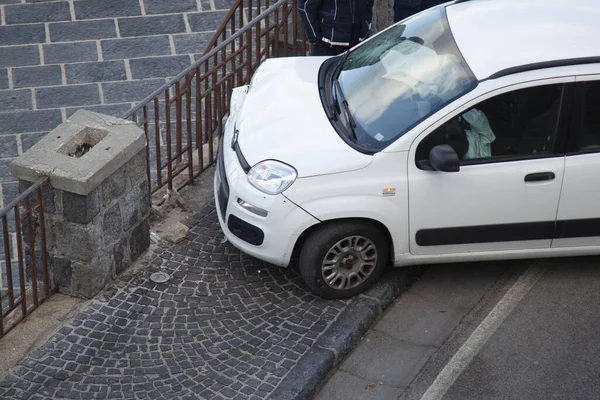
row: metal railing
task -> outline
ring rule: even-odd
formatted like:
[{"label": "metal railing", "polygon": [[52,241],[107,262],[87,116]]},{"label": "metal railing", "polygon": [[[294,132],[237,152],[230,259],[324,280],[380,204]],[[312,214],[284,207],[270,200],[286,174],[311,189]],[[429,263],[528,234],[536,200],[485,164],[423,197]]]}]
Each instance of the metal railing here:
[{"label": "metal railing", "polygon": [[307,46],[303,29],[297,14],[296,0],[280,0],[272,3],[268,0],[236,0],[210,42],[206,51],[200,59],[147,97],[122,117],[132,119],[144,130],[147,139],[148,175],[151,195],[166,186],[170,190],[179,189],[188,184],[215,161],[215,141],[222,130],[224,119],[228,114],[231,91],[235,87],[249,83],[252,74],[264,59],[272,57],[307,55]]},{"label": "metal railing", "polygon": [[42,303],[51,296],[54,290],[51,285],[47,247],[44,195],[43,191],[48,182],[47,178],[43,177],[33,184],[0,211],[1,226],[0,231],[0,247],[3,251],[0,272],[0,339]]}]

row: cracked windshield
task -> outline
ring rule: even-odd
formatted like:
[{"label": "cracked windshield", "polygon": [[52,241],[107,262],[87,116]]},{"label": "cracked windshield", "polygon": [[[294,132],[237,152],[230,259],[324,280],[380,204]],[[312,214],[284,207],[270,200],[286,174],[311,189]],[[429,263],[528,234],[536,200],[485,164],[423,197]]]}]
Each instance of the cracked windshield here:
[{"label": "cracked windshield", "polygon": [[476,87],[476,82],[470,70],[460,55],[448,26],[444,9],[413,17],[404,24],[396,25],[358,48],[349,55],[341,70],[339,81],[351,112],[356,122],[356,141],[361,145],[374,150],[381,150],[391,143],[421,121],[455,99]]}]

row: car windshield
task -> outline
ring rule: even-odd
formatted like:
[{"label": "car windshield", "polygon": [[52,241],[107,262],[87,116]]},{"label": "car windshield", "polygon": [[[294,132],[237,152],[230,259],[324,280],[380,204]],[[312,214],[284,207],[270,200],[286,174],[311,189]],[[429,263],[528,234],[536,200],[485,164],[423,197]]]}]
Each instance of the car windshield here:
[{"label": "car windshield", "polygon": [[341,68],[338,79],[349,109],[355,122],[355,128],[351,140],[363,148],[380,151],[424,119],[475,87],[477,83],[473,75],[460,53],[450,31],[446,18],[445,8],[441,7],[418,15],[383,32],[348,54]]}]

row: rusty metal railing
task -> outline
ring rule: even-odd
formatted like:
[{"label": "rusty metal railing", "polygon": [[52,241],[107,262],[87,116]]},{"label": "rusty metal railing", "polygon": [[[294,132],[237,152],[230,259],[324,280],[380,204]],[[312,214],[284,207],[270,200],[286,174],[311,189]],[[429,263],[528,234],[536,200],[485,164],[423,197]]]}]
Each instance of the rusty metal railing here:
[{"label": "rusty metal railing", "polygon": [[200,59],[147,97],[122,117],[132,119],[144,130],[147,141],[148,169],[151,195],[164,187],[179,189],[188,184],[215,161],[215,141],[223,127],[224,118],[228,115],[230,95],[234,87],[249,83],[252,74],[264,59],[272,57],[307,55],[307,45],[304,32],[297,13],[296,0],[236,0],[210,42],[206,51]]},{"label": "rusty metal railing", "polygon": [[46,227],[43,189],[47,182],[47,178],[43,177],[33,184],[0,211],[1,226],[0,231],[0,247],[3,251],[3,255],[0,269],[0,339],[42,303],[52,295],[53,291],[49,271],[49,262],[47,252]]}]

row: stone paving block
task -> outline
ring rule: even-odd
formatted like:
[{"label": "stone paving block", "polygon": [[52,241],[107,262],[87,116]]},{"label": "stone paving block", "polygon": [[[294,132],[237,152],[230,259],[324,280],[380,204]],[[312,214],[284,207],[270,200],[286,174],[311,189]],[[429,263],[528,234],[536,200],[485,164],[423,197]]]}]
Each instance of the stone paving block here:
[{"label": "stone paving block", "polygon": [[150,37],[126,39],[104,40],[101,42],[104,60],[121,59],[166,55],[170,55],[171,51],[168,36],[156,36],[154,37]]},{"label": "stone paving block", "polygon": [[378,382],[370,381],[364,379],[343,371],[337,371],[329,380],[319,393],[313,400],[387,400],[398,399],[404,389],[395,386],[383,385]]},{"label": "stone paving block", "polygon": [[116,28],[113,20],[97,20],[93,21],[80,21],[60,23],[50,23],[49,26],[50,39],[52,42],[71,41],[98,39],[103,39],[117,37],[116,32]]},{"label": "stone paving block", "polygon": [[121,104],[112,104],[93,106],[76,107],[70,108],[66,108],[66,115],[68,119],[72,115],[77,111],[81,109],[109,115],[119,117],[129,110],[132,106],[132,103],[123,103]]},{"label": "stone paving block", "polygon": [[53,2],[51,3],[27,4],[5,6],[4,11],[6,24],[19,24],[43,22],[69,21],[71,18],[68,2]]},{"label": "stone paving block", "polygon": [[61,112],[58,110],[48,110],[26,111],[10,113],[0,113],[0,133],[18,133],[42,131],[49,131],[55,128],[62,122],[61,117]]},{"label": "stone paving block", "polygon": [[369,381],[397,387],[407,387],[413,379],[427,361],[435,349],[434,347],[420,346],[405,343],[381,332],[371,331],[366,335],[358,346],[341,365],[340,369]]},{"label": "stone paving block", "polygon": [[13,68],[12,72],[13,86],[16,88],[50,86],[57,86],[62,84],[62,75],[60,66],[56,65],[51,66],[41,66],[31,67]]},{"label": "stone paving block", "polygon": [[0,91],[0,110],[4,112],[11,111],[24,110],[28,110],[32,109],[32,103],[31,90],[25,89],[15,90]]},{"label": "stone paving block", "polygon": [[173,40],[175,45],[176,53],[180,54],[201,53],[205,51],[208,43],[211,39],[214,33],[208,32],[204,33],[199,33],[185,34],[173,35]]},{"label": "stone paving block", "polygon": [[406,293],[399,298],[379,322],[375,325],[374,329],[386,333],[391,336],[409,343],[421,345],[441,346],[446,339],[463,317],[464,310],[458,309],[444,305],[437,304],[433,304],[409,293]]},{"label": "stone paving block", "polygon": [[87,0],[83,1],[78,1],[74,2],[75,11],[75,15],[78,20],[102,18],[110,18],[128,16],[141,15],[140,5],[138,0]]},{"label": "stone paving block", "polygon": [[23,152],[27,151],[30,148],[36,143],[43,137],[48,133],[46,132],[39,132],[37,133],[21,134],[21,139],[23,150]]},{"label": "stone paving block", "polygon": [[0,135],[0,158],[16,157],[18,154],[17,139],[15,135]]},{"label": "stone paving block", "polygon": [[195,0],[172,0],[168,1],[160,0],[144,0],[144,4],[145,8],[147,14],[156,14],[179,13],[195,11],[199,11]]},{"label": "stone paving block", "polygon": [[118,18],[119,31],[122,37],[146,36],[167,34],[182,33],[186,31],[184,20],[184,16],[180,14],[172,15],[146,17],[122,18]]},{"label": "stone paving block", "polygon": [[0,26],[0,46],[39,43],[43,43],[45,40],[45,31],[44,24],[33,24],[29,25]]},{"label": "stone paving block", "polygon": [[9,87],[8,73],[7,69],[0,69],[0,89],[8,89]]},{"label": "stone paving block", "polygon": [[40,64],[39,50],[37,45],[33,46],[22,46],[0,47],[0,67],[26,66],[27,65],[36,65]]},{"label": "stone paving block", "polygon": [[218,28],[223,19],[227,13],[226,11],[213,11],[209,12],[192,13],[187,14],[188,21],[190,26],[190,28],[193,32],[197,32],[214,31]]},{"label": "stone paving block", "polygon": [[97,85],[77,85],[75,86],[66,86],[35,89],[36,100],[38,109],[63,107],[68,106],[79,106],[100,104],[99,89]]},{"label": "stone paving block", "polygon": [[65,65],[65,72],[68,85],[69,84],[88,83],[109,81],[127,80],[124,61],[118,61],[97,62],[89,63],[78,63]]},{"label": "stone paving block", "polygon": [[179,56],[163,57],[137,59],[130,60],[130,65],[133,79],[155,78],[175,75],[191,65],[191,61],[188,55],[183,55]]},{"label": "stone paving block", "polygon": [[43,45],[43,52],[45,64],[55,64],[81,62],[92,61],[98,61],[98,54],[97,47],[95,42],[81,42],[79,43],[69,43],[47,44]]},{"label": "stone paving block", "polygon": [[143,98],[157,89],[165,82],[163,79],[151,79],[147,80],[122,82],[106,83],[102,83],[104,98],[105,102],[108,103],[136,102]]}]

